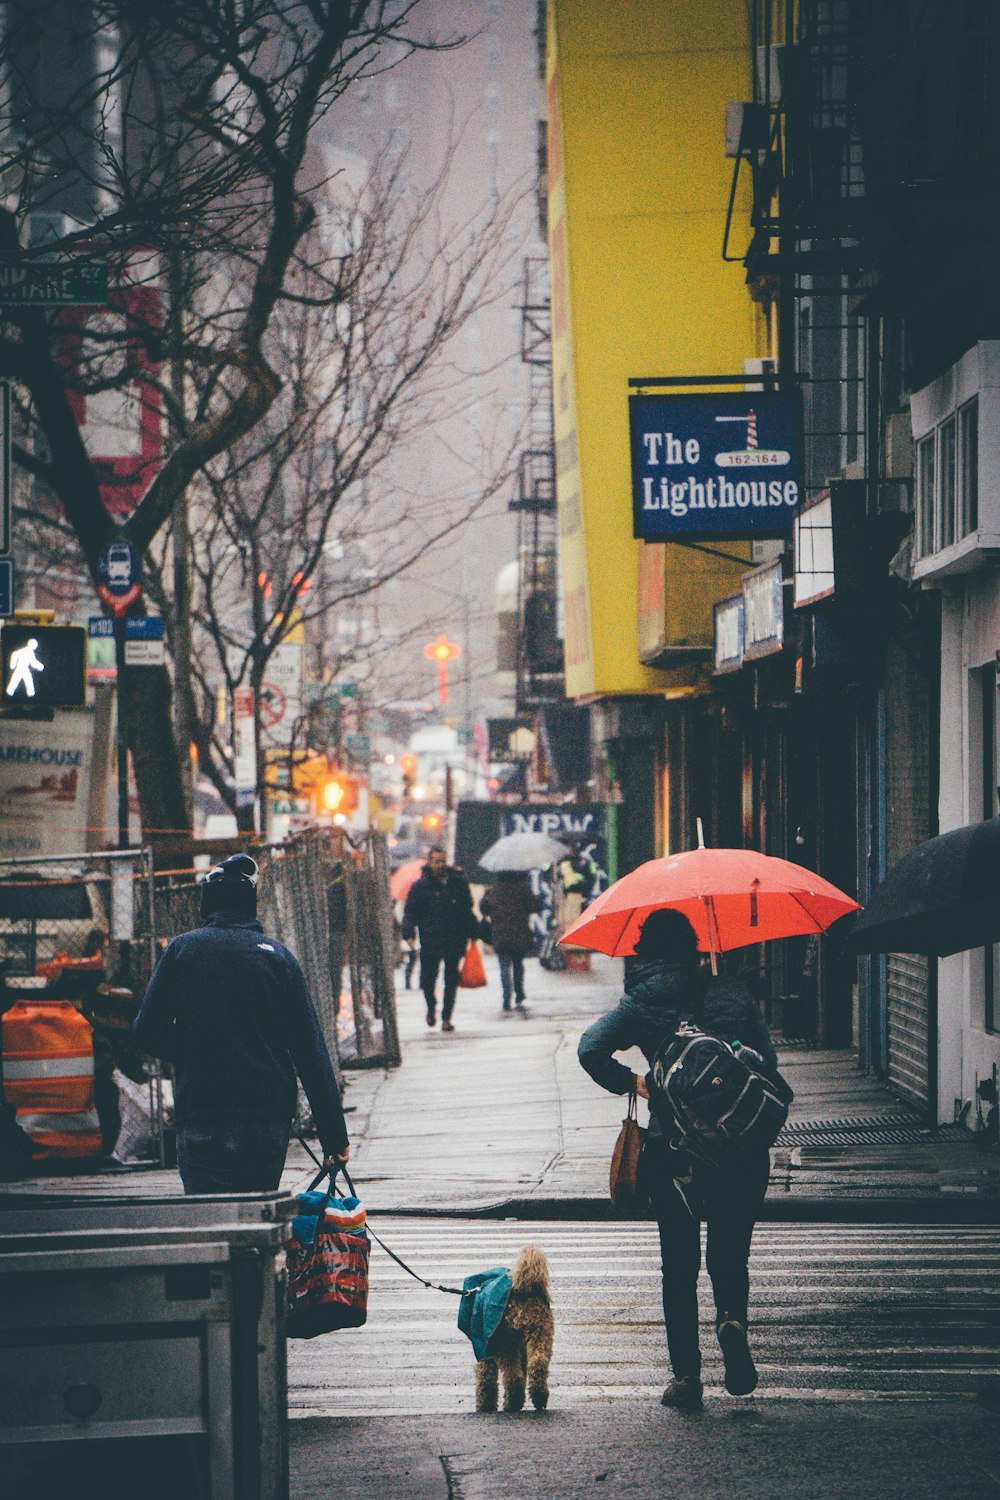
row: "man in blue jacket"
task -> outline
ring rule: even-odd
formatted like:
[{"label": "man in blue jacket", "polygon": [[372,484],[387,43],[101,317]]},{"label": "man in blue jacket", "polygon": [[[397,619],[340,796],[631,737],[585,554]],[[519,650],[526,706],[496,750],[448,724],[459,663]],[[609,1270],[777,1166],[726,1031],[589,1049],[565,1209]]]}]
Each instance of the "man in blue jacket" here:
[{"label": "man in blue jacket", "polygon": [[201,886],[202,927],[174,938],[156,965],[132,1030],[143,1049],[174,1064],[178,1165],[186,1193],[267,1192],[279,1187],[296,1106],[296,1071],[308,1097],[327,1164],[349,1160],[348,1138],[338,1087],[302,970],[294,956],[277,941],[266,937],[256,917],[256,863],[240,853],[213,869]]}]

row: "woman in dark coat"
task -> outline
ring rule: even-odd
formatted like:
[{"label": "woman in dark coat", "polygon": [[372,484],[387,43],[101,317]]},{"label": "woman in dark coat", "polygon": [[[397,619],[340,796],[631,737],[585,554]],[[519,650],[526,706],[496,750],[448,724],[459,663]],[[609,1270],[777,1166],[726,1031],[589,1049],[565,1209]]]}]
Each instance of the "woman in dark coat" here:
[{"label": "woman in dark coat", "polygon": [[[707,1265],[714,1292],[717,1332],[724,1360],[726,1388],[732,1394],[750,1394],[758,1381],[747,1338],[749,1285],[748,1262],[752,1232],[767,1189],[770,1163],[767,1150],[736,1175],[714,1171],[669,1148],[653,1115],[642,1161],[644,1178],[658,1224],[662,1260],[663,1304],[669,1354],[674,1377],[663,1393],[662,1404],[692,1409],[701,1406],[703,1388],[699,1342],[697,1286],[701,1263],[701,1219],[707,1222]],[[687,1018],[728,1042],[739,1041],[759,1052],[770,1069],[778,1065],[767,1028],[749,991],[741,983],[720,979],[705,983],[698,965],[696,933],[681,912],[664,910],[651,913],[643,924],[625,994],[616,1007],[590,1027],[580,1039],[578,1054],[582,1066],[601,1086],[616,1094],[626,1094],[634,1087],[647,1099],[646,1081],[614,1058],[614,1053],[638,1046],[650,1066],[657,1051]]]},{"label": "woman in dark coat", "polygon": [[499,960],[504,1011],[510,1011],[512,997],[520,1010],[524,1004],[524,960],[534,946],[529,918],[541,910],[541,899],[533,893],[527,873],[503,872],[484,894],[480,903],[480,911],[490,924],[490,940]]}]

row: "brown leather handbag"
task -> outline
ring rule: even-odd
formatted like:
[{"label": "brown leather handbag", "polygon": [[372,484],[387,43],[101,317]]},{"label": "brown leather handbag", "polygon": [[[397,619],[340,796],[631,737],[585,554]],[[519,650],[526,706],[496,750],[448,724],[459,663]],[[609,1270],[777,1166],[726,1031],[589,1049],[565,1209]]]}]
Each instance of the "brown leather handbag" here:
[{"label": "brown leather handbag", "polygon": [[609,1178],[609,1187],[611,1203],[616,1209],[633,1210],[643,1206],[644,1196],[639,1185],[639,1163],[647,1131],[637,1123],[637,1094],[634,1086],[630,1091],[627,1116],[624,1120],[612,1154]]}]

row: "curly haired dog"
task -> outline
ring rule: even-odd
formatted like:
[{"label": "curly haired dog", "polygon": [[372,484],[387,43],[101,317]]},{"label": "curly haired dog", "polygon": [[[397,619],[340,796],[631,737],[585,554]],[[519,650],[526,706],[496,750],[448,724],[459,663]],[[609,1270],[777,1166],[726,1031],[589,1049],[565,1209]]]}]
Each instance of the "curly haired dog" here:
[{"label": "curly haired dog", "polygon": [[554,1323],[549,1294],[549,1267],[545,1256],[536,1246],[528,1245],[520,1251],[512,1271],[512,1287],[501,1322],[490,1339],[487,1357],[476,1366],[476,1410],[482,1412],[495,1412],[498,1404],[498,1374],[502,1372],[504,1385],[504,1410],[516,1412],[523,1408],[526,1387],[535,1410],[545,1410],[549,1399],[548,1376],[553,1344]]}]

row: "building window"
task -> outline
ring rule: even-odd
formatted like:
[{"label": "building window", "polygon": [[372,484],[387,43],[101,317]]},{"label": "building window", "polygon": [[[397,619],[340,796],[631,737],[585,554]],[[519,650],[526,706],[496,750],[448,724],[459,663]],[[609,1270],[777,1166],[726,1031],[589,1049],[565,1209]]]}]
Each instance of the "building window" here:
[{"label": "building window", "polygon": [[920,557],[930,556],[935,550],[935,507],[934,500],[935,438],[932,433],[920,443],[918,449],[918,551]]},{"label": "building window", "polygon": [[[980,704],[981,716],[982,819],[987,820],[997,815],[997,748],[996,723],[997,703],[995,662],[979,669],[981,688]],[[997,979],[1000,974],[1000,945],[987,945],[983,951],[984,962],[983,981],[983,1024],[986,1031],[993,1032],[997,1029],[996,1003]]]},{"label": "building window", "polygon": [[959,428],[959,530],[962,537],[978,530],[978,399],[972,399],[958,412]]},{"label": "building window", "polygon": [[938,508],[940,515],[940,550],[953,545],[956,534],[956,476],[957,428],[956,419],[953,417],[941,425],[938,434],[939,469]]}]

